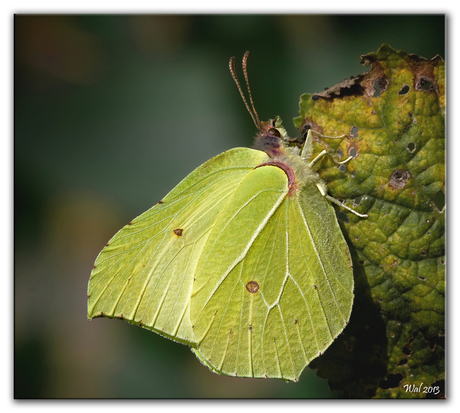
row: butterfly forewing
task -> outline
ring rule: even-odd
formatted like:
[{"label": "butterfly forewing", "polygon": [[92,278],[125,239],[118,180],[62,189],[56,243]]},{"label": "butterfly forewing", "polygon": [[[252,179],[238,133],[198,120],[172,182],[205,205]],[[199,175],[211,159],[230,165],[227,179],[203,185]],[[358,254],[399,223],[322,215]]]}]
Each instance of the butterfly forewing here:
[{"label": "butterfly forewing", "polygon": [[122,318],[141,325],[173,339],[194,345],[195,341],[190,323],[189,304],[196,267],[204,246],[217,218],[243,179],[255,166],[268,159],[265,153],[248,149],[237,148],[216,156],[192,172],[159,203],[135,219],[116,234],[98,256],[88,285],[88,318],[102,316]]}]

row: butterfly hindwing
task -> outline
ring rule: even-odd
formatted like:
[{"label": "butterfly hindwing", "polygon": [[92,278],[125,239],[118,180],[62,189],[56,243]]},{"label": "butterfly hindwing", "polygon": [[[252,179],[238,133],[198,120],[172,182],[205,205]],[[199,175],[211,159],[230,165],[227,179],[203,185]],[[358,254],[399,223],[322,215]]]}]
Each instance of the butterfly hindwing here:
[{"label": "butterfly hindwing", "polygon": [[[193,289],[191,305],[191,318],[197,343],[197,356],[202,362],[221,374],[244,377],[270,377],[296,381],[307,364],[325,350],[344,327],[349,318],[353,296],[353,282],[350,256],[336,219],[334,209],[320,193],[314,184],[308,184],[294,196],[288,195],[287,178],[280,168],[265,166],[252,171],[238,189],[247,191],[238,203],[234,198],[240,195],[237,190],[229,204],[235,207],[219,217],[205,246],[197,270],[197,277]],[[269,200],[261,197],[268,192],[279,194]],[[246,241],[235,243],[237,232],[239,240],[246,236]]]}]

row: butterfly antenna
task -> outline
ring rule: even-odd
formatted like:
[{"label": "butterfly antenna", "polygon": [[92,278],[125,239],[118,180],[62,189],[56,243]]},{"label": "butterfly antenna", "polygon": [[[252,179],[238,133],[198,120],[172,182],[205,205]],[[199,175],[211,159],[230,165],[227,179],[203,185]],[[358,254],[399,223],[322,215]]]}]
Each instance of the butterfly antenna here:
[{"label": "butterfly antenna", "polygon": [[260,125],[260,120],[259,118],[253,102],[252,96],[249,83],[247,69],[247,61],[250,55],[250,51],[246,51],[243,57],[243,59],[242,66],[245,79],[248,92],[253,112],[257,121],[257,125]]},{"label": "butterfly antenna", "polygon": [[[235,69],[235,57],[231,57],[229,63],[229,67],[232,77],[236,84],[243,101],[257,128],[258,129],[260,130],[260,122],[258,116],[256,118],[248,104],[246,99],[242,91]],[[243,59],[243,62],[245,62],[245,59]],[[252,104],[252,100],[251,98],[251,102]],[[247,61],[247,56],[246,59]],[[247,76],[246,74],[245,77]]]}]

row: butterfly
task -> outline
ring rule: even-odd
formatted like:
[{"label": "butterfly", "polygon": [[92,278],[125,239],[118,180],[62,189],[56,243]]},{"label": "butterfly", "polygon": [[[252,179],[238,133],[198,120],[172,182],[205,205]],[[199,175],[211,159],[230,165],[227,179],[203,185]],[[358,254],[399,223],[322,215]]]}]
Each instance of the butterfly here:
[{"label": "butterfly", "polygon": [[88,318],[103,317],[123,319],[178,342],[189,345],[200,361],[216,373],[229,376],[283,379],[287,381],[298,381],[302,371],[312,360],[322,354],[348,324],[353,304],[353,267],[348,247],[338,223],[332,202],[364,218],[368,216],[354,211],[328,195],[326,185],[315,170],[319,161],[328,154],[325,150],[313,158],[313,133],[326,137],[310,129],[302,147],[292,146],[279,117],[264,123],[260,121],[254,106],[247,73],[247,60],[250,53],[246,52],[243,59],[243,70],[251,106],[247,102],[237,77],[234,65],[235,58],[230,58],[230,71],[246,106],[258,130],[253,149],[235,148],[217,155],[194,170],[158,203],[123,227],[107,244],[97,257],[88,285]]}]

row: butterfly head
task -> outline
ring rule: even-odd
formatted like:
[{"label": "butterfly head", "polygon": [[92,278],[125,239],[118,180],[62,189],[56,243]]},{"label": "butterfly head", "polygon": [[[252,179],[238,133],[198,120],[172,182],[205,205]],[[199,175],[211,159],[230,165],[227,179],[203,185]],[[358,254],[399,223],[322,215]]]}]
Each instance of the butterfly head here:
[{"label": "butterfly head", "polygon": [[285,154],[283,141],[286,141],[286,132],[279,117],[276,118],[267,122],[260,122],[258,127],[259,131],[256,136],[253,148],[266,152],[271,158],[276,159]]}]

